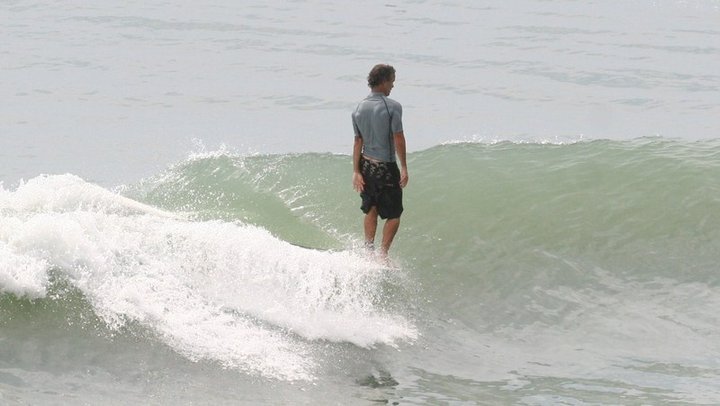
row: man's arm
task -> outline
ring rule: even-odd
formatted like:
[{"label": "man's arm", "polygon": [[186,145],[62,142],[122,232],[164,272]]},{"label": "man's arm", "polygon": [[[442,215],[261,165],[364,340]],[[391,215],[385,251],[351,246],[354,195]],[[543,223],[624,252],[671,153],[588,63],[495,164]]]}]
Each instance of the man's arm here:
[{"label": "man's arm", "polygon": [[358,192],[362,192],[364,189],[364,180],[361,173],[360,164],[360,159],[362,151],[363,143],[363,137],[356,135],[354,140],[353,153],[353,176],[352,181],[354,189]]},{"label": "man's arm", "polygon": [[393,135],[396,153],[400,162],[400,186],[404,188],[407,184],[409,179],[408,175],[406,157],[406,144],[403,130]]}]

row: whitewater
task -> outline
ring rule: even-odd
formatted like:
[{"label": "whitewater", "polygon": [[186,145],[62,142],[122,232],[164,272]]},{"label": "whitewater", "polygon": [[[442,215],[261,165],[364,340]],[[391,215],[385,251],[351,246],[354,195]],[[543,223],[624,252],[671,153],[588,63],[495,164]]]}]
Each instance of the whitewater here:
[{"label": "whitewater", "polygon": [[[199,5],[156,0],[109,5],[11,1],[0,4],[5,23],[0,33],[0,315],[0,405],[82,404],[475,405],[720,404],[719,283],[720,243],[720,76],[717,72],[720,5],[716,0],[603,2],[515,0],[499,3],[404,1],[359,3],[206,1]],[[398,71],[392,97],[403,104],[410,176],[401,228],[386,265],[362,248],[360,200],[351,187],[352,108],[367,94],[366,73],[377,62],[392,63]]]},{"label": "whitewater", "polygon": [[[378,342],[393,343],[396,338],[413,338],[417,331],[405,321],[387,316],[373,308],[372,297],[382,279],[382,267],[375,262],[350,253],[330,253],[296,247],[275,238],[265,230],[241,224],[210,222],[188,222],[101,189],[71,175],[35,178],[4,199],[1,210],[12,215],[2,218],[2,290],[21,298],[45,298],[51,281],[64,280],[82,293],[108,328],[117,329],[131,322],[150,327],[164,340],[191,359],[216,358],[224,365],[242,367],[272,377],[292,379],[310,379],[303,346],[281,337],[272,327],[289,330],[309,339],[323,338],[334,341],[346,341],[365,347]],[[258,326],[258,319],[272,325],[268,329]]]}]

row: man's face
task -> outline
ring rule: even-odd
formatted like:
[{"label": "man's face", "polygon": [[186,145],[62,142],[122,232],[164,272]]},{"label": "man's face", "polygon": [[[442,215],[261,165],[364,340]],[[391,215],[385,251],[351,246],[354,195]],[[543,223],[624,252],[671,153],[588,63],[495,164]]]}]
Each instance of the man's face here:
[{"label": "man's face", "polygon": [[383,81],[382,88],[383,92],[385,96],[389,96],[394,86],[395,77],[394,75],[390,78],[391,79],[384,82]]}]

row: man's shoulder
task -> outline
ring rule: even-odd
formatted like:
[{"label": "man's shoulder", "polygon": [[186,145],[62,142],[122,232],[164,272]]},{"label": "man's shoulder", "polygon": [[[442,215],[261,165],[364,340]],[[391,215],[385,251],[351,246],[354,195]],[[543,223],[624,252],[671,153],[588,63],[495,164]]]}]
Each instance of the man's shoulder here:
[{"label": "man's shoulder", "polygon": [[360,113],[360,111],[362,111],[366,102],[365,98],[357,103],[355,108],[353,110],[352,115],[354,116]]},{"label": "man's shoulder", "polygon": [[390,98],[386,98],[388,105],[391,109],[402,111],[402,104],[395,100]]},{"label": "man's shoulder", "polygon": [[374,100],[370,97],[366,97],[358,102],[357,105],[356,109],[361,108],[364,106],[371,105],[377,102],[378,102],[378,100]]}]

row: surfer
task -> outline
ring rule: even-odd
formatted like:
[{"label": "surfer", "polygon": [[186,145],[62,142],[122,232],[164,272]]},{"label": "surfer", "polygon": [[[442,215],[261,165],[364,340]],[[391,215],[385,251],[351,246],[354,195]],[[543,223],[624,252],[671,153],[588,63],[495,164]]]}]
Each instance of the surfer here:
[{"label": "surfer", "polygon": [[[367,78],[371,93],[358,104],[352,116],[354,130],[353,165],[353,187],[361,195],[361,210],[365,213],[364,222],[365,244],[368,249],[374,249],[374,244],[378,221],[378,216],[385,220],[382,236],[381,255],[386,259],[388,251],[399,228],[400,218],[403,211],[402,198],[402,189],[408,184],[408,175],[406,159],[406,146],[402,123],[402,105],[396,101],[388,98],[395,82],[395,70],[391,65],[379,64],[372,68]],[[396,161],[400,160],[400,168]]]}]

